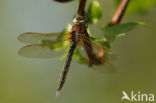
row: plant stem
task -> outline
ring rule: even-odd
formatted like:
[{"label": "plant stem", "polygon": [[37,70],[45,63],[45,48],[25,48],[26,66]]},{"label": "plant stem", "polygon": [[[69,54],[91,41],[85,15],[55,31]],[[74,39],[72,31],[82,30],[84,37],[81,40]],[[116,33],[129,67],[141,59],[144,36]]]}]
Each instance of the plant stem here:
[{"label": "plant stem", "polygon": [[130,1],[131,0],[121,0],[121,1],[114,15],[110,24],[108,25],[110,26],[115,25],[120,23],[124,15]]},{"label": "plant stem", "polygon": [[81,0],[79,6],[78,11],[78,15],[83,16],[84,18],[85,14],[85,8],[87,0]]}]

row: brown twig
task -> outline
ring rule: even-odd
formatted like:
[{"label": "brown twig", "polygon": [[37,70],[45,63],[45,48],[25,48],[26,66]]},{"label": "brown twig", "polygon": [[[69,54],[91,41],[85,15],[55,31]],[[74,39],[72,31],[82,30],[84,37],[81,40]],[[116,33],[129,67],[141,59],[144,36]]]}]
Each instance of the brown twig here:
[{"label": "brown twig", "polygon": [[121,0],[121,1],[112,19],[111,23],[109,23],[109,26],[115,25],[120,23],[124,15],[130,1],[131,0]]},{"label": "brown twig", "polygon": [[78,11],[78,15],[83,16],[84,18],[85,14],[85,8],[87,0],[81,0],[79,6]]}]

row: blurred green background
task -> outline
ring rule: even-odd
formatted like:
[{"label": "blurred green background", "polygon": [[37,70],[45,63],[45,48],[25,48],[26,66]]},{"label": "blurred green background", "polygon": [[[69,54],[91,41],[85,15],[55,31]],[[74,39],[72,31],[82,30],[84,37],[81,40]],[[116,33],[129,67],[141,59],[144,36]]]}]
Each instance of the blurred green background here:
[{"label": "blurred green background", "polygon": [[[59,76],[63,66],[64,62],[59,60],[60,57],[51,59],[34,59],[22,57],[17,54],[18,49],[24,45],[17,40],[17,36],[22,33],[30,31],[39,32],[54,32],[61,31],[66,25],[72,21],[73,17],[76,13],[78,2],[72,2],[64,4],[57,3],[50,0],[0,0],[0,103],[121,103],[122,91],[124,90],[128,93],[133,90],[136,92],[139,91],[146,94],[151,93],[156,94],[156,84],[155,80],[156,76],[156,31],[156,8],[150,9],[148,13],[141,15],[137,15],[133,16],[127,15],[124,17],[123,22],[132,21],[141,21],[145,22],[148,26],[139,26],[125,36],[117,40],[112,44],[112,48],[117,58],[113,62],[117,70],[117,74],[106,74],[100,73],[90,69],[86,66],[80,65],[74,61],[73,61],[69,71],[67,80],[63,89],[60,97],[57,99],[55,95]],[[102,7],[103,13],[103,17],[101,23],[110,21],[113,14],[114,10],[113,0],[99,0]],[[91,27],[92,33],[98,33],[96,27]],[[126,100],[124,103],[128,103]]]}]

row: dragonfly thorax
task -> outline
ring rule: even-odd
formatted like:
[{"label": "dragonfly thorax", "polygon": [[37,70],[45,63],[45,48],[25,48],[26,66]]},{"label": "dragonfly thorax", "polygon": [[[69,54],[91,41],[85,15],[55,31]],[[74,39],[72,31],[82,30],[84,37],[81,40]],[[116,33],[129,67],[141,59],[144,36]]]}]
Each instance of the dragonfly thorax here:
[{"label": "dragonfly thorax", "polygon": [[82,31],[82,27],[77,25],[73,25],[72,30],[72,31],[81,32]]}]

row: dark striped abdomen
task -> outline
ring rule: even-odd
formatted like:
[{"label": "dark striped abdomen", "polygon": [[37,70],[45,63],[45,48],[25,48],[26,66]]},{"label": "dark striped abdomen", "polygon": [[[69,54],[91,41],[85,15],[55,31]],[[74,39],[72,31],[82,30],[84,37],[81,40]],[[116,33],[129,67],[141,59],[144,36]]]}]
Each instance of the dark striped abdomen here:
[{"label": "dark striped abdomen", "polygon": [[63,86],[64,82],[65,84],[65,79],[66,79],[69,68],[70,64],[71,64],[72,56],[76,47],[77,43],[74,37],[71,41],[70,46],[67,57],[65,62],[64,67],[59,80],[58,89],[56,90],[60,91]]}]

